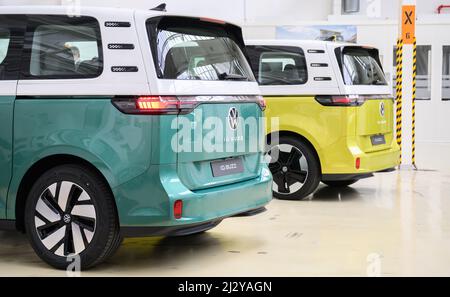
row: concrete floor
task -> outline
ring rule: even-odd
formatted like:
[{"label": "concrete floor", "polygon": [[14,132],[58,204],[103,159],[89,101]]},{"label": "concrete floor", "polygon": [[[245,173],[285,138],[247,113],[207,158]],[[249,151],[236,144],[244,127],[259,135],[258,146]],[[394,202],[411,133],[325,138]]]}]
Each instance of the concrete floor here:
[{"label": "concrete floor", "polygon": [[[360,181],[351,188],[337,190],[322,186],[308,201],[283,201],[275,200],[269,205],[266,213],[254,217],[228,219],[216,228],[202,235],[180,238],[161,238],[127,239],[116,255],[102,265],[81,274],[88,276],[98,275],[163,276],[360,276],[372,275],[391,276],[429,276],[433,275],[450,276],[450,168],[442,168],[438,170],[406,171],[378,174],[373,178]],[[0,232],[0,275],[37,276],[47,275],[64,276],[66,272],[56,271],[42,263],[29,246],[25,236],[10,232]]]}]

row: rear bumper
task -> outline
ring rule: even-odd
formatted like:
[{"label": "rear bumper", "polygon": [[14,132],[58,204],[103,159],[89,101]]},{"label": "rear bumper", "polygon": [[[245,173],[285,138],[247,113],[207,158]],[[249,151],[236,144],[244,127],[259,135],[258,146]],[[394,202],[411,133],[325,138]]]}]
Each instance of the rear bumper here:
[{"label": "rear bumper", "polygon": [[361,174],[323,174],[322,177],[322,181],[339,181],[356,180],[360,180],[360,179],[372,177],[374,175],[371,173],[363,173]]},{"label": "rear bumper", "polygon": [[359,155],[355,155],[355,158],[359,157],[361,161],[360,169],[356,171],[359,173],[367,173],[385,171],[398,166],[400,157],[400,151],[397,145],[391,149],[378,152],[368,153],[364,153]]},{"label": "rear bumper", "polygon": [[[176,165],[153,165],[147,173],[113,189],[117,204],[121,227],[124,231],[137,227],[154,227],[154,232],[148,229],[143,234],[167,235],[187,228],[196,227],[209,229],[209,225],[228,217],[264,207],[272,198],[272,178],[267,166],[261,166],[261,173],[257,178],[237,183],[196,191],[189,190],[180,180],[177,175]],[[175,219],[173,213],[173,206],[176,200],[183,200],[182,219]]]},{"label": "rear bumper", "polygon": [[[213,228],[217,226],[221,221],[228,217],[222,217],[214,220],[198,223],[191,224],[170,226],[154,227],[121,227],[121,232],[122,236],[127,237],[138,237],[161,236],[184,236],[188,235],[202,232]],[[265,207],[256,209],[243,213],[243,215],[248,216],[256,215],[265,211]],[[239,216],[240,214],[236,215]]]},{"label": "rear bumper", "polygon": [[[322,181],[343,181],[354,180],[358,180],[366,178],[373,177],[373,173],[359,173],[355,174],[323,174],[322,177]],[[386,172],[391,172],[396,170],[395,167],[391,167],[393,168],[387,168],[383,170],[377,171],[381,173]]]},{"label": "rear bumper", "polygon": [[[390,148],[385,150],[375,152],[365,153],[356,145],[349,144],[344,141],[341,145],[343,146],[340,150],[338,145],[323,151],[320,153],[325,161],[322,165],[322,172],[324,179],[331,180],[327,178],[334,175],[355,175],[356,178],[360,175],[364,177],[369,177],[363,175],[388,170],[399,165],[400,151],[399,147],[394,140]],[[356,161],[358,157],[360,160],[360,166],[358,170],[356,167]]]}]

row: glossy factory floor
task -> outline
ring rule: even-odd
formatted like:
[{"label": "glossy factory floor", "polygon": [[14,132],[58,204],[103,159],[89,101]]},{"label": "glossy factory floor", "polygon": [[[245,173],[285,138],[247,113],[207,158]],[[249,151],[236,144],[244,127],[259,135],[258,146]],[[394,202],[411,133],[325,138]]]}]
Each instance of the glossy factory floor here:
[{"label": "glossy factory floor", "polygon": [[[303,201],[273,201],[264,214],[247,218],[229,218],[216,228],[202,235],[179,238],[161,238],[127,239],[116,255],[105,263],[81,275],[168,276],[365,276],[437,275],[450,276],[450,171],[445,168],[430,170],[425,168],[420,171],[402,171],[378,174],[373,178],[360,181],[351,188],[333,189],[322,186],[310,199]],[[29,246],[24,235],[8,232],[0,232],[0,275],[39,276],[47,275],[64,276],[65,272],[56,271],[41,262]]]}]

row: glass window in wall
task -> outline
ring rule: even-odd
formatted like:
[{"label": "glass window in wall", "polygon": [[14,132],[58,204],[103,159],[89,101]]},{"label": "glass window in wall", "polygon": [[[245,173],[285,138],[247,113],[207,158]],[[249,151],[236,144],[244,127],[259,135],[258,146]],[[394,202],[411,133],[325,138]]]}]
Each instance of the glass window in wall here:
[{"label": "glass window in wall", "polygon": [[450,101],[450,46],[444,46],[443,49],[443,60],[442,81],[442,100],[449,101]]},{"label": "glass window in wall", "polygon": [[[416,100],[431,100],[431,45],[417,45],[417,66],[416,89]],[[395,96],[396,80],[396,47],[394,47],[393,56],[393,89],[393,93]]]}]

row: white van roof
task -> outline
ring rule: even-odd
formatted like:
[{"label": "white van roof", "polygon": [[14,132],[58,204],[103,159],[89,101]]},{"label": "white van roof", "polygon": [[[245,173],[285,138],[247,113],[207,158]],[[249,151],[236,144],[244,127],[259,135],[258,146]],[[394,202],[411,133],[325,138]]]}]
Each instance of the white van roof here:
[{"label": "white van roof", "polygon": [[[147,33],[146,22],[149,18],[160,16],[192,17],[214,22],[219,20],[190,15],[173,14],[159,11],[140,9],[95,7],[81,6],[81,8],[68,6],[47,6],[32,5],[28,6],[1,6],[0,15],[14,14],[19,15],[25,14],[32,15],[73,15],[88,16],[96,18],[100,24],[103,52],[103,72],[98,78],[86,79],[20,80],[18,84],[17,95],[151,95],[259,95],[260,91],[256,82],[192,81],[170,80],[158,79],[156,73],[153,59],[150,53],[150,46]],[[135,50],[125,51],[110,50],[107,45],[116,43],[136,45]],[[105,22],[128,22],[134,25],[129,28],[106,28]],[[139,71],[131,72],[113,72],[111,68],[130,67],[135,67]],[[235,25],[228,22],[223,22],[228,24]],[[136,52],[142,49],[142,53]]]}]

